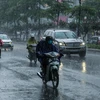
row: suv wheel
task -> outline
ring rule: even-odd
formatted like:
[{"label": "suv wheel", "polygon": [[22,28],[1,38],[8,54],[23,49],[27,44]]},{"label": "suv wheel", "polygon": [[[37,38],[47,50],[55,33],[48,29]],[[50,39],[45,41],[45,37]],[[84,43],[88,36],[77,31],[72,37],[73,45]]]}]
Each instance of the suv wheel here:
[{"label": "suv wheel", "polygon": [[86,55],[86,51],[83,51],[79,53],[80,58],[81,57],[85,57]]}]

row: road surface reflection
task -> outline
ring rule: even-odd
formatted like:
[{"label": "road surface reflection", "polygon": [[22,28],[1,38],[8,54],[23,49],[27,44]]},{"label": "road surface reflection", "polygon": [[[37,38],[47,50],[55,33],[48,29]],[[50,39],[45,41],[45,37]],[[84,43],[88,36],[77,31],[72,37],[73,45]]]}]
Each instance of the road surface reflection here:
[{"label": "road surface reflection", "polygon": [[[58,96],[59,94],[58,89],[53,89],[53,88],[49,86],[44,86],[43,84],[41,91],[41,93],[40,100],[56,100],[54,99],[59,97]],[[58,99],[57,98],[57,100],[58,100]]]},{"label": "road surface reflection", "polygon": [[85,73],[86,73],[86,62],[84,60],[82,63],[82,72]]}]

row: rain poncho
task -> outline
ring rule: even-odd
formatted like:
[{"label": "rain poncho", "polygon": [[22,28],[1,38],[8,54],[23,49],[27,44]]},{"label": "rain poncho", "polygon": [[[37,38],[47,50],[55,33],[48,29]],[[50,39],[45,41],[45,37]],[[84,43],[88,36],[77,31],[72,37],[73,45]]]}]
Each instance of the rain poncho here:
[{"label": "rain poncho", "polygon": [[27,43],[27,49],[31,51],[32,52],[33,52],[32,49],[33,48],[29,45],[36,44],[37,44],[37,42],[34,37],[33,39],[31,38],[30,38]]}]

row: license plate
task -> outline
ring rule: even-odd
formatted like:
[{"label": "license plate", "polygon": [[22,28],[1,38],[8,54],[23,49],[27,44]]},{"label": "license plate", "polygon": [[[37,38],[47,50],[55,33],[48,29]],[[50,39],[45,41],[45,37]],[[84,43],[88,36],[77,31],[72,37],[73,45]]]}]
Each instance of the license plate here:
[{"label": "license plate", "polygon": [[67,45],[70,47],[73,47],[73,44],[72,43]]},{"label": "license plate", "polygon": [[80,45],[78,44],[73,44],[73,47],[78,47]]}]

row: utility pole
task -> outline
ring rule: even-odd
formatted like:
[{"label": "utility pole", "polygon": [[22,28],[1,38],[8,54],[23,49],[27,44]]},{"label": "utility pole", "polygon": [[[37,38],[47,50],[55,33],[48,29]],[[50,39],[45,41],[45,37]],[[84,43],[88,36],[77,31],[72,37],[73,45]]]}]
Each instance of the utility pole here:
[{"label": "utility pole", "polygon": [[[59,16],[60,12],[59,14],[59,8],[57,11],[57,29],[59,26]],[[59,1],[60,0],[57,0],[57,6],[59,2]]]},{"label": "utility pole", "polygon": [[38,42],[40,39],[40,9],[41,11],[40,6],[40,0],[38,0],[38,10],[39,14],[38,19],[39,17],[38,22]]},{"label": "utility pole", "polygon": [[81,14],[81,0],[79,0],[79,15],[78,28],[78,36],[80,36],[80,26]]}]

